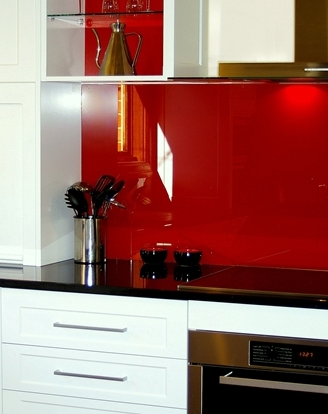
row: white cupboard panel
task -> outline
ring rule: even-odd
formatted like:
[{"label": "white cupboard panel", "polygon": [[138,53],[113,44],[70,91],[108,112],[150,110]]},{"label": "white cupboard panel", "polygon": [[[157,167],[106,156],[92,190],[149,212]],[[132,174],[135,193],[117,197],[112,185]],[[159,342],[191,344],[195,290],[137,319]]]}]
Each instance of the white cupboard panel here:
[{"label": "white cupboard panel", "polygon": [[35,239],[36,219],[34,214],[36,210],[35,199],[37,168],[36,161],[37,153],[35,123],[35,86],[31,84],[0,84],[0,138],[1,150],[0,154],[1,172],[0,192],[1,196],[0,213],[2,220],[0,239],[0,262],[11,263],[23,263],[24,247],[28,248],[26,240],[30,241],[31,245],[35,246]]},{"label": "white cupboard panel", "polygon": [[187,361],[126,355],[122,355],[38,347],[3,344],[3,389],[11,390],[96,399],[179,408],[186,408]]},{"label": "white cupboard panel", "polygon": [[153,406],[120,403],[107,401],[99,401],[87,399],[80,399],[69,397],[62,397],[32,393],[25,393],[5,390],[3,394],[3,408],[4,406],[3,414],[36,414],[113,414],[185,414],[187,410],[181,409],[158,407],[154,408]]},{"label": "white cupboard panel", "polygon": [[[187,359],[187,302],[155,299],[117,297],[110,295],[97,295],[12,289],[3,289],[3,342],[87,350]],[[10,318],[5,316],[11,314]]]},{"label": "white cupboard panel", "polygon": [[19,45],[18,38],[18,28],[19,24],[18,20],[18,0],[13,0],[9,2],[4,2],[0,3],[1,22],[0,51],[0,65],[18,65],[18,49]]},{"label": "white cupboard panel", "polygon": [[208,23],[209,17],[208,0],[178,0],[174,1],[164,1],[164,75],[168,77],[199,77],[208,76],[208,40],[209,32]]},{"label": "white cupboard panel", "polygon": [[0,62],[0,82],[16,81],[21,82],[35,81],[36,77],[36,72],[37,46],[38,38],[36,30],[38,23],[36,19],[37,14],[36,9],[36,0],[11,0],[0,2]]},{"label": "white cupboard panel", "polygon": [[0,205],[0,216],[8,219],[2,220],[0,238],[1,249],[0,256],[2,261],[13,261],[21,262],[23,254],[23,187],[22,183],[23,179],[23,107],[21,103],[3,103],[0,103],[0,136],[3,137],[1,141],[1,150],[0,154],[1,172],[0,191],[3,199]]},{"label": "white cupboard panel", "polygon": [[294,0],[210,0],[209,30],[210,34],[209,45],[210,66],[212,67],[216,59],[216,76],[218,62],[290,62],[294,60]]},{"label": "white cupboard panel", "polygon": [[44,265],[73,258],[74,249],[73,226],[73,215],[72,210],[67,208],[64,199],[64,195],[68,186],[81,179],[81,85],[66,83],[42,83],[41,88],[41,163],[41,188],[40,192],[41,200],[40,248],[35,262],[25,260],[24,265]]}]

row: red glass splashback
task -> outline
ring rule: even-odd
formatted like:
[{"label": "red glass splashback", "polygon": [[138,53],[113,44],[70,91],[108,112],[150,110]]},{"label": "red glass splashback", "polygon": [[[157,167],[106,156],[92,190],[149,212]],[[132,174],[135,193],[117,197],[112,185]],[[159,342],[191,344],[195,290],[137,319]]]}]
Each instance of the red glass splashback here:
[{"label": "red glass splashback", "polygon": [[[120,162],[115,149],[117,113],[107,102],[115,96],[115,91],[93,85],[86,86],[82,108],[83,118],[83,179],[94,182],[100,173],[116,174],[127,180],[127,185],[117,199],[128,206],[127,210],[113,209],[108,217],[107,258],[139,258],[139,248],[146,243],[159,243],[167,245],[169,250],[168,261],[173,261],[173,248],[178,245],[201,248],[203,252],[202,262],[216,264],[241,264],[278,267],[328,269],[328,84],[245,83],[236,84],[168,85],[141,85],[134,88],[142,103],[145,122],[144,140],[145,148],[143,159]],[[91,101],[100,105],[105,121],[100,121],[101,132],[89,111]]]}]

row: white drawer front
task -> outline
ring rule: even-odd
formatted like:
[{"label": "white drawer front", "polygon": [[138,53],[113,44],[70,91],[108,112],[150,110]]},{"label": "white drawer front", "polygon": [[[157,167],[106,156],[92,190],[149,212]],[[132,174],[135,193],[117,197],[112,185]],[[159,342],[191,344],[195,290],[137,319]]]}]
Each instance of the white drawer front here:
[{"label": "white drawer front", "polygon": [[98,401],[86,399],[81,399],[31,393],[25,393],[13,391],[4,391],[3,396],[3,414],[92,414],[179,414],[186,414],[186,410],[180,409],[157,407],[141,405],[137,404],[113,403],[106,401]]},{"label": "white drawer front", "polygon": [[187,381],[187,361],[171,359],[79,351],[27,346],[3,344],[3,389],[84,398],[169,407],[186,409]]},{"label": "white drawer front", "polygon": [[189,330],[203,330],[244,333],[266,335],[320,339],[328,340],[328,310],[284,307],[226,303],[205,302],[197,301],[189,301]]},{"label": "white drawer front", "polygon": [[180,301],[99,295],[72,293],[25,290],[3,289],[2,315],[3,331],[3,342],[96,351],[179,358],[187,359],[187,302]]}]

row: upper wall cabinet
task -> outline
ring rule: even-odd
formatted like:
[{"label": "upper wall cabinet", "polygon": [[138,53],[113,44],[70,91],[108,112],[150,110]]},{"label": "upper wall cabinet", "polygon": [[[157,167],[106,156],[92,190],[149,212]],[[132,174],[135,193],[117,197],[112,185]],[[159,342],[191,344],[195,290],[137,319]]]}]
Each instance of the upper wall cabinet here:
[{"label": "upper wall cabinet", "polygon": [[[127,10],[127,0],[115,0],[118,6],[116,10],[107,11],[103,0],[47,0],[43,5],[43,46],[42,79],[48,81],[65,80],[110,82],[125,81],[159,81],[177,77],[201,77],[208,75],[208,0],[140,0],[140,8],[131,12]],[[119,25],[124,27],[120,36],[115,34],[115,38],[121,37],[127,48],[128,63],[133,67],[133,74],[123,74],[99,75],[99,68],[103,62],[105,52],[112,38],[113,31],[112,24]],[[114,45],[114,57],[121,56]]]},{"label": "upper wall cabinet", "polygon": [[[322,0],[275,0],[217,0],[215,10],[211,10],[211,15],[219,15],[221,19],[217,33],[214,37],[218,39],[216,53],[220,77],[239,78],[265,78],[269,79],[280,78],[328,78],[328,42],[327,37],[328,17],[328,0]],[[212,22],[209,27],[213,27]]]},{"label": "upper wall cabinet", "polygon": [[217,62],[290,62],[294,60],[294,0],[211,0],[211,16],[221,16],[215,28],[213,21],[210,26],[217,32],[212,36],[218,41],[211,45],[214,53],[216,48]]},{"label": "upper wall cabinet", "polygon": [[35,0],[12,0],[0,2],[0,13],[1,17],[0,34],[0,82],[34,82],[36,74],[35,69],[38,56],[36,55],[38,38],[36,38],[35,33],[37,25],[36,19],[37,13],[36,9],[37,5]]}]

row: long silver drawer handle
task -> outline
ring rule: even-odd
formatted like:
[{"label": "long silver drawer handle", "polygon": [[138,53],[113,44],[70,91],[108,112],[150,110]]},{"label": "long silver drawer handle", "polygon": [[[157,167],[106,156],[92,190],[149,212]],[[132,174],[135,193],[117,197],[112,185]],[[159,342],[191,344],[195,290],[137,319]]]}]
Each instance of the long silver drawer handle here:
[{"label": "long silver drawer handle", "polygon": [[320,386],[311,384],[307,384],[284,382],[278,381],[260,380],[247,378],[243,378],[224,376],[220,376],[220,383],[222,384],[240,386],[244,386],[262,388],[266,388],[282,390],[295,391],[311,392],[315,393],[328,394],[328,386]]},{"label": "long silver drawer handle", "polygon": [[127,376],[121,377],[115,377],[103,376],[93,375],[74,373],[61,371],[59,370],[55,370],[54,373],[54,375],[71,377],[83,378],[92,379],[104,380],[122,382],[127,381]]},{"label": "long silver drawer handle", "polygon": [[304,68],[304,71],[309,72],[324,72],[328,71],[328,68],[322,67],[320,68]]},{"label": "long silver drawer handle", "polygon": [[66,328],[73,329],[90,330],[99,331],[114,332],[123,333],[127,331],[127,328],[112,328],[102,327],[86,326],[80,325],[64,324],[57,322],[53,323],[53,326],[59,328]]}]

